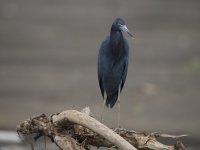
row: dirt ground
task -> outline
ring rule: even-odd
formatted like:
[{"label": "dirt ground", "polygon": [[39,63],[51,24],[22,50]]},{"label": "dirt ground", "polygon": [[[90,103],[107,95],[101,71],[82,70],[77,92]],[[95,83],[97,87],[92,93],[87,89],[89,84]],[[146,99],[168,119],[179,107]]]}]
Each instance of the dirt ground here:
[{"label": "dirt ground", "polygon": [[[138,131],[143,131],[152,132],[157,131],[174,134],[180,134],[184,133],[191,135],[185,139],[190,145],[198,144],[200,135],[200,121],[199,117],[200,111],[200,46],[199,42],[200,36],[200,2],[197,0],[176,0],[170,1],[150,0],[121,1],[111,0],[91,1],[93,0],[78,1],[48,0],[50,1],[0,0],[0,129],[6,129],[15,130],[16,125],[21,121],[31,116],[42,113],[50,114],[62,111],[68,109],[76,109],[80,110],[86,106],[90,106],[93,116],[99,119],[103,101],[100,94],[97,77],[97,56],[100,45],[105,36],[109,35],[111,24],[116,17],[121,17],[125,19],[130,30],[136,34],[136,40],[131,40],[126,34],[130,47],[130,55],[128,76],[121,97],[121,126]],[[117,121],[117,104],[112,110],[106,109],[103,117],[106,124],[112,127],[116,127]]]}]

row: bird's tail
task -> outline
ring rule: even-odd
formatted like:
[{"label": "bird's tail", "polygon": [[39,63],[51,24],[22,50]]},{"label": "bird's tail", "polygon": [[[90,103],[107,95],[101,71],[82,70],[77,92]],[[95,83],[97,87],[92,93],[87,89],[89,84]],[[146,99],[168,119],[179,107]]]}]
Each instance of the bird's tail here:
[{"label": "bird's tail", "polygon": [[112,108],[115,104],[118,98],[118,91],[117,91],[111,95],[108,95],[106,101],[106,106],[110,108]]}]

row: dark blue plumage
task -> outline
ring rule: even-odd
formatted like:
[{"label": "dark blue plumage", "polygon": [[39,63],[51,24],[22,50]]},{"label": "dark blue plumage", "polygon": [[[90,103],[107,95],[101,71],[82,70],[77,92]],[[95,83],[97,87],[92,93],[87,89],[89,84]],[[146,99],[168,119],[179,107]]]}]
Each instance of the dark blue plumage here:
[{"label": "dark blue plumage", "polygon": [[122,31],[127,32],[132,38],[133,36],[129,31],[125,24],[124,20],[120,18],[117,18],[113,23],[111,28],[110,35],[111,36],[106,37],[102,43],[99,51],[98,60],[98,76],[99,84],[103,98],[106,100],[106,106],[112,108],[118,99],[120,93],[123,88],[126,79],[128,68],[129,47],[128,43],[122,33]]}]

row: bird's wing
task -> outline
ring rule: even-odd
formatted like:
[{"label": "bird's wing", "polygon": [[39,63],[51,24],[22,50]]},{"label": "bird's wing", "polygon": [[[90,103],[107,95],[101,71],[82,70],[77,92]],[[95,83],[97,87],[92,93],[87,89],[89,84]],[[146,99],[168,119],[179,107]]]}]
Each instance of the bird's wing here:
[{"label": "bird's wing", "polygon": [[127,40],[126,39],[125,37],[124,40],[124,46],[126,54],[126,56],[124,60],[123,69],[121,81],[121,89],[122,91],[125,82],[128,70],[128,65],[129,51],[129,45]]},{"label": "bird's wing", "polygon": [[103,86],[102,77],[99,77],[99,84],[101,92],[101,93],[104,99],[104,91]]},{"label": "bird's wing", "polygon": [[125,82],[128,70],[128,57],[125,61],[123,68],[122,76],[121,81],[121,85],[120,92],[122,90]]},{"label": "bird's wing", "polygon": [[100,59],[102,58],[98,57],[98,79],[101,92],[101,93],[104,98],[104,92],[102,78],[102,69],[101,71],[102,66],[99,64],[101,64],[101,60]]},{"label": "bird's wing", "polygon": [[103,61],[105,53],[105,50],[107,50],[107,48],[109,41],[109,36],[105,38],[100,47],[98,57],[98,79],[101,92],[101,93],[104,98],[104,89],[105,91],[103,84],[103,78],[102,80],[103,76],[103,72],[104,70],[103,65]]}]

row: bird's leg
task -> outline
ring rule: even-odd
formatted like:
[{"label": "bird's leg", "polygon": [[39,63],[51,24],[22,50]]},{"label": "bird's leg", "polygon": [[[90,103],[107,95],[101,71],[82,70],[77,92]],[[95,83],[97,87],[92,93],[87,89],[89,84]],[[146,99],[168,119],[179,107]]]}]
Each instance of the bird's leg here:
[{"label": "bird's leg", "polygon": [[104,98],[102,108],[101,114],[100,118],[101,116],[101,121],[103,121],[103,114],[105,106],[106,100]]},{"label": "bird's leg", "polygon": [[118,105],[118,128],[120,128],[120,94],[117,101]]},{"label": "bird's leg", "polygon": [[118,105],[118,128],[120,128],[120,93],[121,83],[119,86],[118,93],[118,97],[117,101]]},{"label": "bird's leg", "polygon": [[101,114],[101,121],[103,121],[103,112],[105,107],[107,96],[106,92],[104,90],[103,102]]}]

